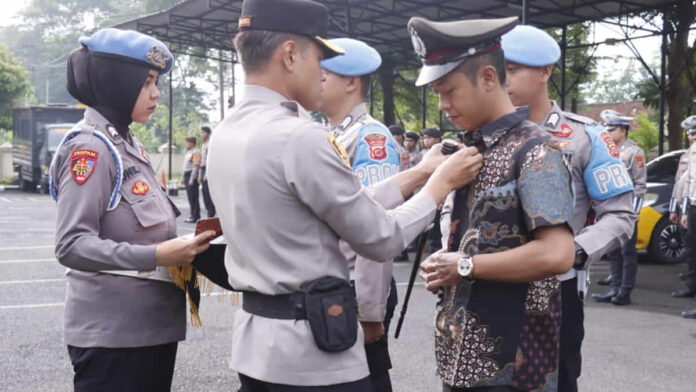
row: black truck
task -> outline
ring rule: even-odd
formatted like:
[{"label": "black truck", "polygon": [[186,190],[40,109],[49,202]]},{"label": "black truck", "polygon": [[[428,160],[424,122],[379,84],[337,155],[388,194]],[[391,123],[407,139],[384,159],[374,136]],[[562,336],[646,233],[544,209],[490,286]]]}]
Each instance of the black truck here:
[{"label": "black truck", "polygon": [[18,175],[19,186],[22,191],[33,192],[38,188],[43,193],[48,193],[48,168],[55,150],[65,134],[78,122],[82,119],[85,109],[60,105],[55,106],[37,106],[13,109],[12,113],[13,123],[13,166]]}]

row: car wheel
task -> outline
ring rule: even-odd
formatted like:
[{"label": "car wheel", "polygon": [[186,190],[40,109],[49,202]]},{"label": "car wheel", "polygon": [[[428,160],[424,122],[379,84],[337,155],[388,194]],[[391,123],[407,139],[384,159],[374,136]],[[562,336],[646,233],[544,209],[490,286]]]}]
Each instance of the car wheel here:
[{"label": "car wheel", "polygon": [[683,262],[685,250],[683,244],[683,230],[680,225],[672,224],[666,215],[658,222],[653,231],[648,249],[649,254],[651,259],[657,262],[665,264],[675,264]]}]

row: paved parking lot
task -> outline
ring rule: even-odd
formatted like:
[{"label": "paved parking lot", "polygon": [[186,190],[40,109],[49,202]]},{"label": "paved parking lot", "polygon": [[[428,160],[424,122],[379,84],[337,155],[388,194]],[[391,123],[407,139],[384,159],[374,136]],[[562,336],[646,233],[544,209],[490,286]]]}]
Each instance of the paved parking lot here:
[{"label": "paved parking lot", "polygon": [[[55,211],[54,203],[46,196],[7,191],[0,193],[0,321],[0,391],[71,391],[71,370],[66,351],[61,339],[63,303],[65,286],[64,269],[53,258]],[[634,305],[622,308],[588,302],[586,309],[586,339],[583,352],[585,360],[581,385],[583,391],[607,391],[656,392],[693,391],[696,384],[696,320],[685,320],[678,316],[683,309],[696,306],[696,301],[671,299],[669,292],[679,286],[676,274],[685,270],[685,266],[663,266],[644,262],[640,265],[637,289],[634,293]],[[238,385],[235,374],[227,367],[231,336],[230,326],[236,307],[226,297],[204,297],[201,312],[204,328],[189,328],[187,341],[180,343],[173,391],[236,391]],[[392,375],[395,391],[427,392],[440,390],[434,367],[432,321],[434,298],[419,285],[414,292],[401,338],[391,343],[394,368]],[[410,269],[409,263],[399,263],[394,268],[402,296]],[[185,213],[179,219],[179,234],[193,232],[193,225],[184,223]],[[607,266],[601,263],[593,268],[593,278],[607,274]],[[184,196],[175,199],[178,205],[186,212]]]}]

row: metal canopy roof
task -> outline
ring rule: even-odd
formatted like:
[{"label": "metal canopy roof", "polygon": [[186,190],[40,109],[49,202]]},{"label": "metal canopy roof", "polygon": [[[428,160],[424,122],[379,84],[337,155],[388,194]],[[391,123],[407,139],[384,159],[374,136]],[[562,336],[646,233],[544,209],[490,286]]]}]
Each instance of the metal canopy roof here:
[{"label": "metal canopy roof", "polygon": [[[572,24],[626,15],[642,11],[659,10],[678,1],[674,0],[623,0],[615,1],[593,0],[420,0],[325,0],[332,18],[328,38],[350,36],[364,41],[375,47],[381,54],[396,57],[412,58],[412,47],[405,27],[410,16],[419,16],[435,20],[447,20],[517,16],[522,15],[524,3],[528,6],[527,23],[542,27],[560,27]],[[121,23],[117,27],[134,29],[153,35],[179,49],[193,47],[233,51],[232,39],[236,32],[242,4],[242,0],[187,0],[164,11]]]}]

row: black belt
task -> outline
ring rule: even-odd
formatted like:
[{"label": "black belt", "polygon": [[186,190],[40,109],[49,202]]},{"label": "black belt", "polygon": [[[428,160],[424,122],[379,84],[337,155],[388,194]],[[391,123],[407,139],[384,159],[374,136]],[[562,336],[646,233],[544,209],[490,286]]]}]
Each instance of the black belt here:
[{"label": "black belt", "polygon": [[243,292],[243,308],[246,312],[263,317],[276,319],[299,320],[307,319],[305,308],[304,293],[300,292],[282,295],[266,295],[255,292]]}]

